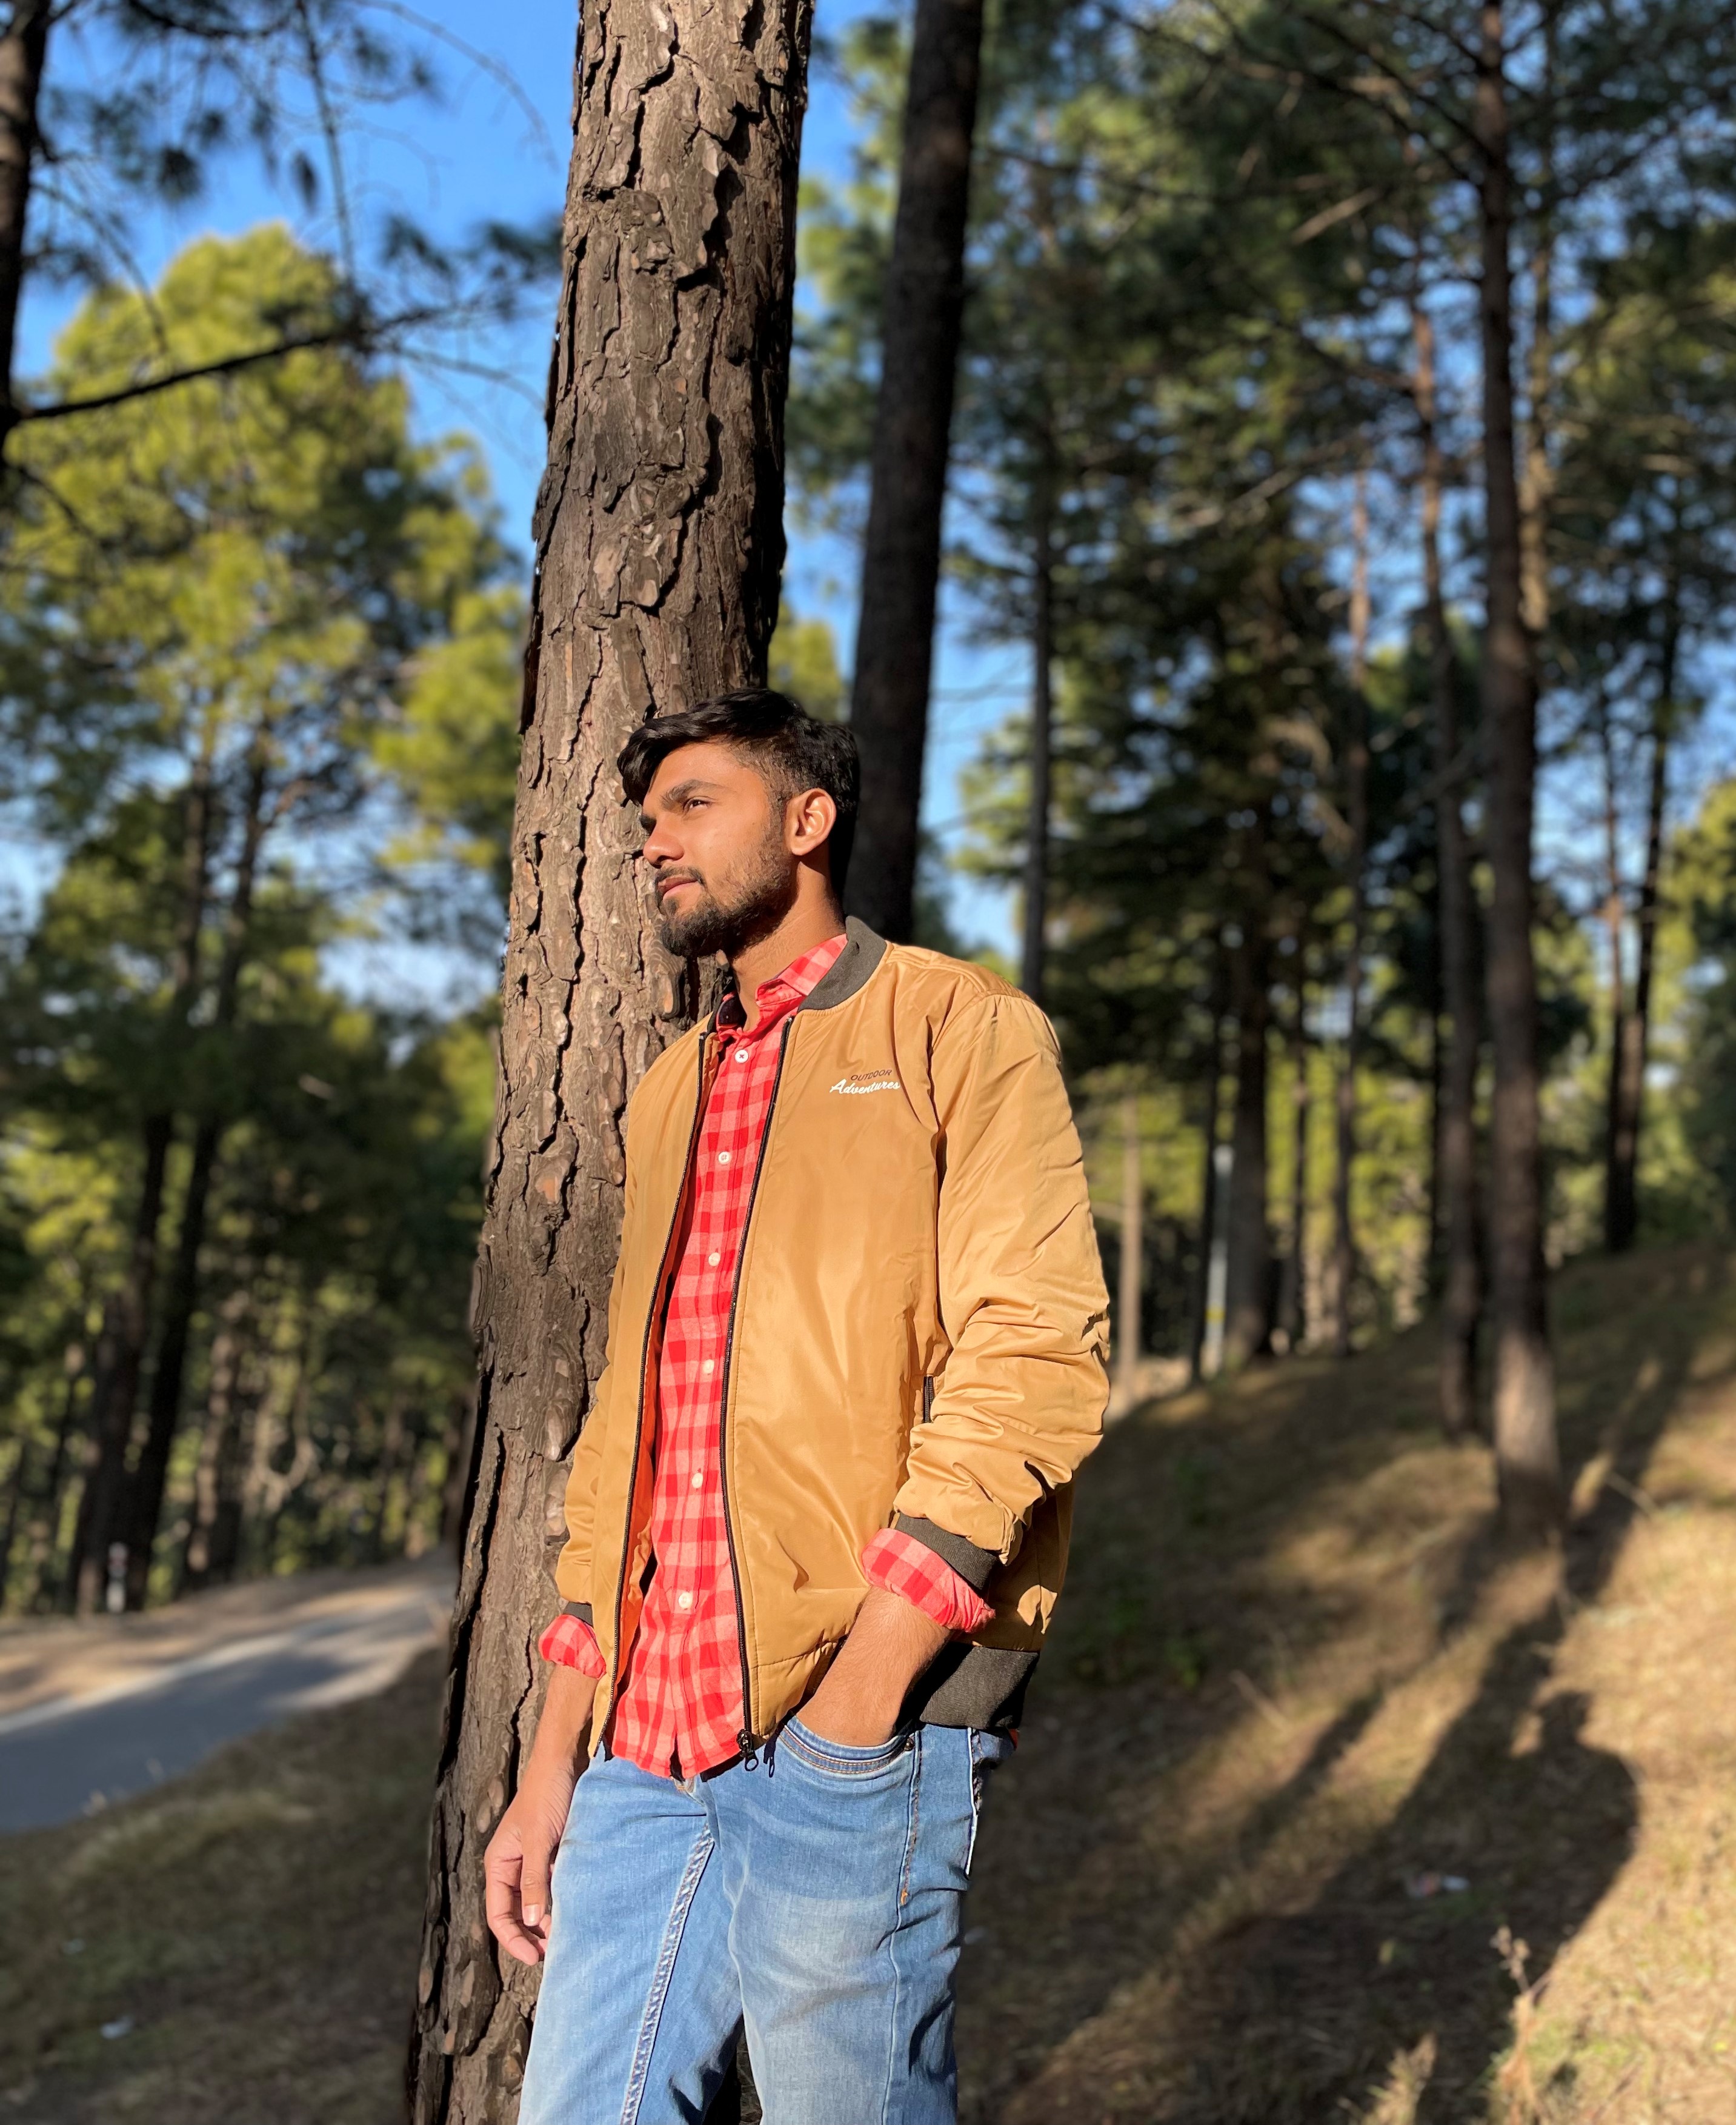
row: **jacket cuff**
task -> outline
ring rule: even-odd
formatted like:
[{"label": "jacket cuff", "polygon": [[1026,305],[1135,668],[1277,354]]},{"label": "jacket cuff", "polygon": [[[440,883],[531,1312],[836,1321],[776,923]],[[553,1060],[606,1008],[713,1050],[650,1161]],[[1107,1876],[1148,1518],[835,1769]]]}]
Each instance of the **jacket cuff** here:
[{"label": "jacket cuff", "polygon": [[593,1678],[601,1679],[607,1669],[591,1625],[590,1604],[569,1603],[548,1626],[539,1639],[539,1656],[553,1664],[570,1667]]},{"label": "jacket cuff", "polygon": [[870,1586],[887,1590],[911,1604],[944,1631],[967,1633],[980,1630],[993,1618],[992,1607],[932,1549],[896,1528],[879,1530],[862,1552],[861,1563]]},{"label": "jacket cuff", "polygon": [[975,1591],[981,1593],[1001,1560],[996,1552],[984,1549],[923,1518],[900,1514],[895,1522],[896,1531],[920,1543],[935,1553]]}]

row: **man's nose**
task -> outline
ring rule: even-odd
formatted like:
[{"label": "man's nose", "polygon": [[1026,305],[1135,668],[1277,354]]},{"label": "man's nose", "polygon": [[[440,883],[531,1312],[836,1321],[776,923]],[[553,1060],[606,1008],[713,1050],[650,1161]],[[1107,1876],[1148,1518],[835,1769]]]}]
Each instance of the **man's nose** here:
[{"label": "man's nose", "polygon": [[671,832],[667,818],[657,820],[642,849],[642,858],[654,871],[680,858],[680,838]]}]

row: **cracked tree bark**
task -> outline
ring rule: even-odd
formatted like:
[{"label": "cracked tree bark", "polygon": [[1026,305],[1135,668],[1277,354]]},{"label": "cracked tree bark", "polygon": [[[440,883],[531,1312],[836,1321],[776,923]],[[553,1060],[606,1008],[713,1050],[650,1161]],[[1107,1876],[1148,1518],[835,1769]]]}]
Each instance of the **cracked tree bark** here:
[{"label": "cracked tree bark", "polygon": [[415,2125],[501,2125],[515,2113],[536,1987],[533,1974],[497,1958],[483,1915],[482,1855],[534,1732],[542,1680],[534,1639],[551,1612],[565,1468],[603,1364],[608,1293],[621,1218],[624,1105],[643,1070],[692,1015],[692,978],[656,944],[636,873],[637,831],[614,774],[619,747],[643,719],[763,676],[783,558],[782,428],[791,324],[797,157],[806,87],[810,0],[722,7],[691,0],[588,0],[577,54],[562,286],[548,388],[549,454],[534,521],[536,560],[503,994],[501,1072],[472,1315],[479,1344],[478,1410],[433,1816],[423,1947],[407,2076]]}]

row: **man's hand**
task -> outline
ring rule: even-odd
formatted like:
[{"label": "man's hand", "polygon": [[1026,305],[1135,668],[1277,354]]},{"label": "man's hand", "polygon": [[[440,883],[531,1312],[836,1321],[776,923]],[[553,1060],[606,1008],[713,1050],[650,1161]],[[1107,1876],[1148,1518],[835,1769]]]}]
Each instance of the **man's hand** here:
[{"label": "man's hand", "polygon": [[873,1747],[892,1736],[909,1689],[934,1659],[950,1635],[911,1603],[882,1588],[870,1588],[845,1642],[815,1694],[800,1709],[801,1723],[817,1737],[851,1747]]},{"label": "man's hand", "polygon": [[522,1963],[534,1966],[543,1958],[548,1931],[551,1875],[581,1766],[596,1684],[595,1679],[558,1665],[552,1671],[541,1719],[518,1790],[494,1833],[485,1854],[486,1908],[490,1929],[506,1953]]}]

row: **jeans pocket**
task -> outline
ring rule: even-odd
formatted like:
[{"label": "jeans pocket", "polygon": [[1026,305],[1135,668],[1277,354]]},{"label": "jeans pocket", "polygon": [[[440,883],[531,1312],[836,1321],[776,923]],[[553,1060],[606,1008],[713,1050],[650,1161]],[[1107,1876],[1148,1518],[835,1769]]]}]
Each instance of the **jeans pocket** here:
[{"label": "jeans pocket", "polygon": [[793,1716],[787,1722],[778,1735],[778,1746],[788,1747],[792,1755],[807,1768],[824,1776],[847,1781],[872,1778],[891,1766],[911,1749],[912,1736],[901,1730],[885,1742],[863,1747],[835,1742],[814,1734]]}]

